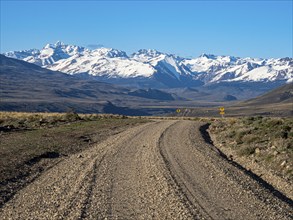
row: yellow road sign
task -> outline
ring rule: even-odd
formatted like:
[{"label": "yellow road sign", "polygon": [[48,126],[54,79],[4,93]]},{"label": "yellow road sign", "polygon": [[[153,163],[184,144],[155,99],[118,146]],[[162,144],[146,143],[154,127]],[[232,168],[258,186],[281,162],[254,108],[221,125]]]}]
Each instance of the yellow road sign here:
[{"label": "yellow road sign", "polygon": [[219,109],[222,113],[225,109],[224,107],[220,107]]},{"label": "yellow road sign", "polygon": [[177,109],[176,112],[179,113],[182,111],[179,109]]},{"label": "yellow road sign", "polygon": [[218,114],[224,115],[225,113],[226,112],[222,111]]}]

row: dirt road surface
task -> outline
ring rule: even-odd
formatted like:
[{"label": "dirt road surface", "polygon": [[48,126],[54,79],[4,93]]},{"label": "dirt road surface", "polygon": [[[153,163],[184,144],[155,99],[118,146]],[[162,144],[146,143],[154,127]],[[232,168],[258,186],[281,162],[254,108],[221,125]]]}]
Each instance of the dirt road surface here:
[{"label": "dirt road surface", "polygon": [[217,220],[222,219],[292,219],[292,200],[282,197],[256,178],[251,177],[245,170],[224,158],[218,150],[207,142],[200,131],[201,123],[193,121],[169,121],[165,120],[152,122],[132,128],[111,137],[105,141],[79,154],[65,158],[52,168],[42,174],[39,178],[17,193],[0,211],[0,219],[213,219]]}]

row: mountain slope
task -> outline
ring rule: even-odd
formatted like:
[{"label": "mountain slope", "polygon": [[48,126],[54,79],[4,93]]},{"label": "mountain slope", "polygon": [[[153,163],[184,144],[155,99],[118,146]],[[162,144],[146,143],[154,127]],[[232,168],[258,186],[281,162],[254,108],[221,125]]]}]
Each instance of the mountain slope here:
[{"label": "mountain slope", "polygon": [[268,82],[272,82],[292,80],[293,76],[293,58],[270,59],[242,58],[230,56],[217,56],[204,54],[196,58],[188,59],[165,53],[154,50],[149,50],[143,49],[129,56],[125,52],[110,48],[102,48],[91,50],[81,47],[71,45],[67,45],[61,42],[53,44],[49,44],[40,50],[31,50],[10,52],[3,54],[6,56],[24,60],[55,71],[61,71],[73,75],[92,77],[101,81],[110,82],[126,85],[134,85],[138,87],[149,87],[162,88],[196,86],[227,82]]},{"label": "mountain slope", "polygon": [[[0,55],[0,98],[1,96],[0,110],[11,111],[59,111],[63,112],[73,108],[77,111],[87,113],[93,112],[98,113],[115,113],[131,115],[148,115],[140,110],[123,107],[119,107],[114,103],[131,103],[152,102],[154,96],[150,99],[138,97],[128,94],[131,90],[125,88],[121,88],[110,84],[89,80],[85,80],[59,72],[52,71],[27,62],[5,57],[6,56]],[[160,100],[160,96],[155,98]],[[127,100],[124,102],[119,100]]]},{"label": "mountain slope", "polygon": [[231,103],[219,103],[213,107],[204,107],[188,108],[184,109],[178,114],[173,113],[173,115],[181,116],[194,117],[222,117],[219,113],[219,107],[225,106],[225,113],[224,117],[231,117],[254,116],[258,115],[262,116],[285,117],[293,117],[293,83],[288,83],[255,98],[249,100],[243,101],[238,102],[231,105]]},{"label": "mountain slope", "polygon": [[291,104],[292,108],[291,110],[293,111],[293,83],[288,83],[269,92],[256,98],[249,100],[245,101],[244,103],[247,105],[257,105],[276,104],[284,104],[286,103]]},{"label": "mountain slope", "polygon": [[138,90],[132,91],[128,93],[129,95],[134,96],[146,98],[151,99],[156,99],[161,100],[172,101],[176,99],[169,93],[154,89],[142,90],[144,89],[140,89]]},{"label": "mountain slope", "polygon": [[228,108],[229,114],[232,115],[263,115],[272,116],[293,117],[293,83],[288,83],[257,97],[252,99],[240,102]]},{"label": "mountain slope", "polygon": [[239,103],[230,107],[229,112],[230,115],[265,115],[270,116],[293,117],[293,83],[288,83],[255,98],[245,101]]}]

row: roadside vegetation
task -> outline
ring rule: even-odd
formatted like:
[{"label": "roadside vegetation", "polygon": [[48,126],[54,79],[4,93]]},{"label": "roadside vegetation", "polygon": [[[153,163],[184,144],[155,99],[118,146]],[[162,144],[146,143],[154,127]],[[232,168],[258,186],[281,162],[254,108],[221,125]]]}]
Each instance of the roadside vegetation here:
[{"label": "roadside vegetation", "polygon": [[245,158],[264,167],[269,170],[287,180],[292,181],[293,177],[292,169],[293,165],[293,118],[274,118],[258,116],[254,117],[230,118],[214,120],[211,124],[209,131],[216,145],[223,149],[228,149],[231,153],[231,157]]},{"label": "roadside vegetation", "polygon": [[133,118],[128,118],[127,116],[117,115],[79,114],[72,112],[62,114],[56,113],[28,113],[0,112],[0,203],[0,207],[18,190],[34,179],[44,170],[48,169],[62,159],[72,154],[77,153],[89,147],[93,144],[101,141],[112,135],[120,132],[132,126],[147,122],[147,119]]}]

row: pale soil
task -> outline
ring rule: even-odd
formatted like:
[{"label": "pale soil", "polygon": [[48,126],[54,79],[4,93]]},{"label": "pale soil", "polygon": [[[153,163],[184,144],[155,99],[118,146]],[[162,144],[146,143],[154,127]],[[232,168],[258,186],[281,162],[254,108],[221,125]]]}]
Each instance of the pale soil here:
[{"label": "pale soil", "polygon": [[153,122],[138,126],[112,136],[106,140],[80,153],[63,159],[53,167],[45,172],[33,182],[18,192],[0,211],[0,219],[216,219],[292,219],[292,201],[277,195],[260,183],[259,179],[253,178],[244,170],[224,158],[217,149],[208,143],[202,136],[199,130],[202,123],[189,121],[165,121]]}]

